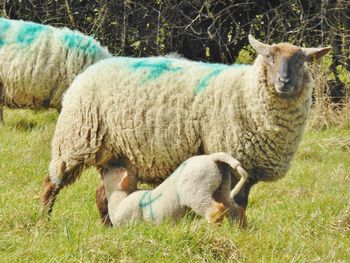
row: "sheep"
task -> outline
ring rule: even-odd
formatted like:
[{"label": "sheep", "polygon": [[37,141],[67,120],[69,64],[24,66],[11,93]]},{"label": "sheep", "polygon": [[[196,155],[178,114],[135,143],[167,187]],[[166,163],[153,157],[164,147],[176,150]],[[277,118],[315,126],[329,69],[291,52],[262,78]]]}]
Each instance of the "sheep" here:
[{"label": "sheep", "polygon": [[[250,36],[249,41],[258,54],[253,65],[226,65],[197,62],[181,59],[159,57],[139,58],[116,57],[101,61],[91,66],[74,80],[63,100],[63,108],[58,120],[52,142],[52,156],[47,177],[44,182],[44,192],[42,198],[43,211],[51,215],[54,202],[60,190],[75,181],[85,168],[92,166],[99,167],[103,166],[111,160],[115,160],[135,174],[140,181],[157,185],[176,169],[179,164],[192,156],[217,152],[226,152],[237,159],[248,173],[248,178],[242,189],[234,198],[236,203],[245,210],[247,206],[249,193],[252,186],[261,181],[269,182],[281,178],[287,173],[302,136],[311,108],[311,97],[313,82],[310,71],[305,62],[325,55],[331,48],[303,48],[287,43],[269,45],[261,42]],[[238,182],[233,179],[232,186]],[[100,205],[101,211],[107,211]]]},{"label": "sheep", "polygon": [[[183,216],[187,208],[191,209],[208,220],[209,223],[221,223],[225,216],[230,217],[231,211],[234,212],[236,207],[232,198],[242,187],[247,178],[247,174],[241,166],[238,161],[226,153],[215,153],[210,155],[205,155],[195,156],[188,159],[177,168],[166,180],[153,190],[141,190],[134,192],[137,188],[137,178],[131,173],[124,168],[108,168],[104,170],[103,177],[103,183],[106,190],[106,194],[108,201],[108,206],[109,216],[113,225],[118,226],[129,223],[133,223],[137,220],[141,219],[159,224],[166,218],[177,219]],[[223,164],[226,164],[241,175],[240,181],[230,193],[231,185],[231,173],[222,171],[219,166]]]},{"label": "sheep", "polygon": [[73,31],[66,28],[56,28],[31,22],[11,20],[0,17],[0,124],[4,125],[3,112],[4,105],[10,108],[22,108],[39,109],[50,108],[61,109],[61,99],[63,94],[78,73],[82,72],[88,66],[102,59],[113,56],[93,38],[84,35],[77,31]]}]

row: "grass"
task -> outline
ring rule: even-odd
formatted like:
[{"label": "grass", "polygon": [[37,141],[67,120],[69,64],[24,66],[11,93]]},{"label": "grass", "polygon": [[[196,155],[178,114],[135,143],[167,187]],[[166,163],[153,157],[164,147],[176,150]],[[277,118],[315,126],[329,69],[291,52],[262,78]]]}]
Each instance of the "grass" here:
[{"label": "grass", "polygon": [[237,262],[349,262],[350,251],[350,126],[314,131],[310,130],[306,133],[289,173],[285,178],[273,183],[262,183],[253,188],[248,210],[249,228],[244,231],[226,222],[220,227],[210,226],[201,219],[189,217],[177,224],[166,222],[159,227],[142,223],[121,228],[106,228],[100,225],[94,202],[94,193],[99,183],[99,177],[94,169],[87,170],[77,183],[61,192],[50,221],[40,217],[40,194],[50,158],[50,144],[57,116],[55,112],[34,112],[27,110],[5,110],[7,126],[0,129],[0,262]]}]

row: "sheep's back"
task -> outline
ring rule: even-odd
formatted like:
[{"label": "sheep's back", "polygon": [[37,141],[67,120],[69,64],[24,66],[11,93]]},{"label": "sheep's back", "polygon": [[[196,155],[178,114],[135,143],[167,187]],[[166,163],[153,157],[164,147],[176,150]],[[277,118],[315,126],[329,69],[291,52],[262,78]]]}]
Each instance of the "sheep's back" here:
[{"label": "sheep's back", "polygon": [[115,156],[123,156],[130,160],[140,172],[139,176],[141,180],[154,182],[163,180],[167,176],[182,162],[191,156],[198,154],[201,143],[200,132],[200,106],[198,102],[205,89],[216,88],[212,85],[220,75],[232,68],[224,65],[192,62],[187,60],[159,57],[139,59],[125,58],[120,57],[102,61],[90,67],[82,74],[76,80],[65,96],[64,105],[83,99],[89,103],[86,107],[90,108],[97,107],[106,133],[105,139],[108,152],[113,152]]},{"label": "sheep's back", "polygon": [[49,26],[42,25],[30,22],[0,19],[0,58],[1,62],[0,67],[0,77],[3,88],[3,94],[5,105],[14,108],[43,108],[50,107],[60,108],[62,94],[68,87],[78,73],[79,73],[89,65],[103,58],[110,56],[107,50],[103,48],[95,41],[91,37],[85,36],[78,32],[72,31],[68,29],[59,29]]}]

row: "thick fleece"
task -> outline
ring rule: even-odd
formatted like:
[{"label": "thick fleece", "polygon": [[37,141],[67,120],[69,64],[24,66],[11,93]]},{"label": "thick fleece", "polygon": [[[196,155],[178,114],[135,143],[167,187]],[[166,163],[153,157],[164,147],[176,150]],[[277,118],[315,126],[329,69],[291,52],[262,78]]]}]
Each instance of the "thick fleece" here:
[{"label": "thick fleece", "polygon": [[260,55],[252,66],[229,66],[192,62],[187,60],[158,57],[148,58],[113,58],[104,60],[93,65],[77,77],[67,92],[63,102],[63,108],[58,120],[52,143],[52,159],[49,169],[49,176],[56,185],[70,184],[81,172],[83,167],[105,165],[111,158],[125,160],[125,166],[136,171],[138,178],[143,182],[159,183],[175,170],[178,165],[191,156],[203,153],[227,152],[239,160],[251,177],[266,181],[273,181],[285,175],[302,136],[306,120],[310,111],[311,102],[312,80],[308,74],[305,86],[298,97],[291,99],[284,99],[275,94],[274,88],[266,85],[264,58]]},{"label": "thick fleece", "polygon": [[[230,195],[231,183],[231,172],[224,172],[219,166],[223,163],[228,165],[241,176],[240,182],[244,183],[248,176],[240,166],[238,161],[226,153],[215,153],[210,155],[201,155],[190,158],[180,165],[173,174],[155,189],[146,191],[140,190],[129,194],[130,189],[136,189],[136,181],[122,168],[110,169],[104,173],[103,180],[108,201],[108,206],[109,216],[113,225],[118,226],[140,220],[150,221],[156,223],[162,222],[165,218],[176,219],[183,216],[186,208],[190,208],[198,214],[206,218],[211,223],[218,223],[222,221],[225,215],[229,215],[232,209],[237,208]],[[244,184],[238,184],[233,191],[237,193]]]},{"label": "thick fleece", "polygon": [[100,60],[111,56],[107,49],[103,47],[96,41],[92,38],[84,35],[77,31],[73,31],[67,28],[55,28],[51,26],[17,20],[11,20],[0,18],[0,122],[3,122],[2,115],[2,110],[4,106],[11,108],[24,108],[39,109],[52,107],[60,110],[62,95],[71,83],[78,73],[82,72],[88,66]]}]

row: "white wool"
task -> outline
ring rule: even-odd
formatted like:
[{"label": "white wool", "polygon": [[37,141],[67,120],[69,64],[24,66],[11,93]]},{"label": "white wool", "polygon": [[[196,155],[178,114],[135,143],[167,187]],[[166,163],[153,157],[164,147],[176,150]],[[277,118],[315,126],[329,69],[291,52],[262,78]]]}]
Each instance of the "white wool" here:
[{"label": "white wool", "polygon": [[96,41],[92,38],[84,35],[77,31],[73,31],[66,28],[55,28],[51,26],[42,25],[30,22],[0,18],[0,104],[1,117],[3,105],[12,108],[24,108],[39,109],[52,107],[60,110],[62,95],[71,83],[78,73],[82,72],[88,66],[100,60],[111,56],[107,49],[103,47]]},{"label": "white wool", "polygon": [[306,84],[296,98],[288,99],[278,96],[273,87],[267,87],[265,76],[265,60],[260,55],[252,66],[230,66],[193,62],[188,60],[159,57],[139,59],[127,58],[112,58],[101,61],[91,66],[76,78],[64,97],[63,108],[58,120],[52,143],[52,160],[50,164],[49,175],[53,181],[62,180],[64,185],[73,182],[84,167],[105,165],[110,159],[122,159],[125,166],[136,171],[139,179],[145,182],[159,183],[175,170],[178,165],[191,156],[203,153],[227,152],[239,160],[251,178],[268,181],[275,180],[285,175],[302,136],[306,120],[310,112],[312,83],[311,77],[306,74]]},{"label": "white wool", "polygon": [[[228,164],[234,171],[240,172],[242,184],[247,179],[244,171],[236,169],[241,166],[238,161],[226,153],[215,153],[210,155],[201,155],[190,158],[180,165],[174,173],[155,189],[146,191],[137,191],[130,194],[126,191],[132,185],[125,185],[125,189],[121,188],[122,175],[112,169],[104,174],[104,184],[108,201],[108,206],[109,216],[113,225],[118,226],[128,223],[132,223],[138,220],[144,220],[159,223],[166,218],[178,219],[185,213],[186,208],[190,208],[198,214],[206,218],[208,222],[215,223],[221,222],[225,215],[229,216],[232,213],[236,206],[230,194],[231,184],[231,174],[221,170],[219,165],[224,163]],[[237,187],[236,192],[240,191]]]}]

